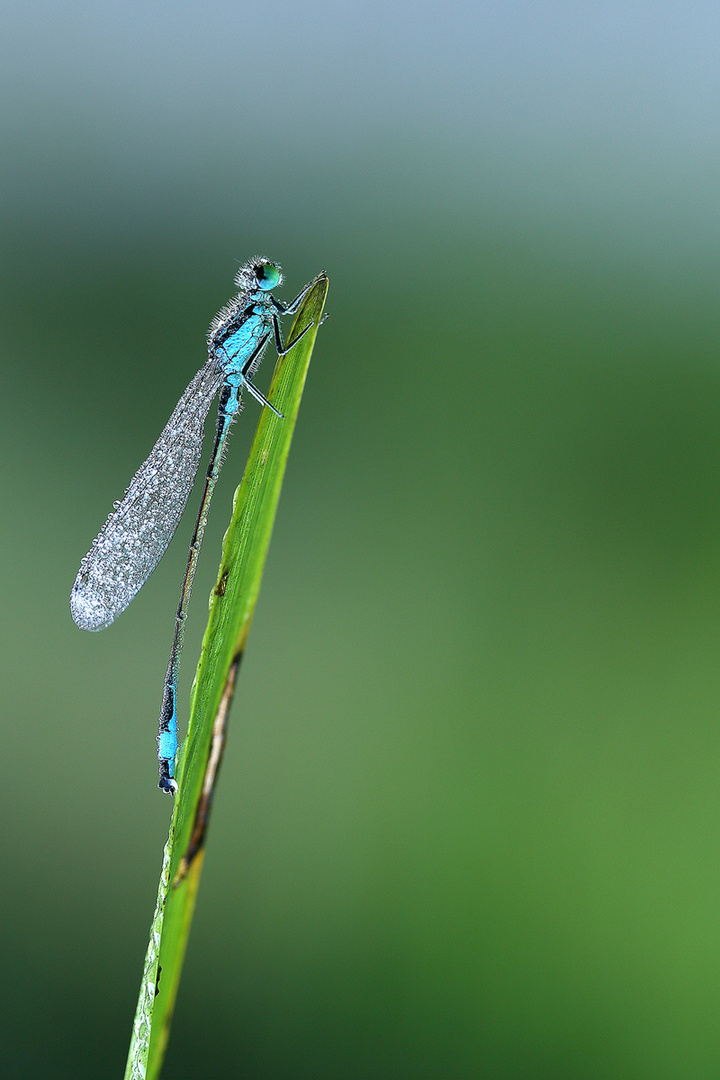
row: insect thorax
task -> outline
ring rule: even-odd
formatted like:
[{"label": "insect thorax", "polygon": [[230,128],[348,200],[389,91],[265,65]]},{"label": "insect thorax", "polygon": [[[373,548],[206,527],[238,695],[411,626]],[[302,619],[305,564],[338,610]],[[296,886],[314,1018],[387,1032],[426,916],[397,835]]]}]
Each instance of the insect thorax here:
[{"label": "insect thorax", "polygon": [[208,346],[211,351],[217,350],[231,337],[246,328],[249,336],[256,337],[266,327],[271,327],[272,309],[267,297],[251,298],[240,293],[221,309],[212,320],[208,334]]}]

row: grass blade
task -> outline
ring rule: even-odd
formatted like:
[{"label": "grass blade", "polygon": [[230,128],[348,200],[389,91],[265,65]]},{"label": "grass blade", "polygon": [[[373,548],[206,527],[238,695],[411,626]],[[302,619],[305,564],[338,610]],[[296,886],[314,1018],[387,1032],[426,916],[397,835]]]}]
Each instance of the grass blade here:
[{"label": "grass blade", "polygon": [[298,409],[328,287],[325,273],[319,275],[305,300],[287,337],[291,340],[311,323],[312,327],[288,354],[278,360],[268,396],[284,416],[283,421],[266,408],[262,412],[242,482],[235,494],[232,519],[223,542],[222,559],[192,691],[188,733],[180,755],[177,792],[165,855],[125,1075],[126,1080],[155,1080],[160,1074],[201,872],[208,817],[224,745],[227,720],[239,666],[253,616]]}]

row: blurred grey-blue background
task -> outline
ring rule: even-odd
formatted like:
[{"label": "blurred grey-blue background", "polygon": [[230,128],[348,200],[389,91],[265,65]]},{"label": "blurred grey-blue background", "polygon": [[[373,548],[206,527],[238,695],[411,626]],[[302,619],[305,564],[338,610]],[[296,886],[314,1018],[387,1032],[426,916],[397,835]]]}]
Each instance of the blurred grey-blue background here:
[{"label": "blurred grey-blue background", "polygon": [[[70,620],[67,597],[81,557],[204,357],[206,326],[231,293],[235,265],[260,251],[284,264],[286,300],[324,266],[330,275],[329,319],[318,338],[234,715],[166,1069],[168,1076],[312,1080],[715,1080],[720,1063],[720,12],[715,4],[545,2],[89,3],[28,2],[0,7],[0,406],[2,950],[2,1077],[69,1080],[122,1075],[170,807],[155,788],[154,728],[191,520],[130,610],[102,635],[81,634]],[[223,534],[258,411],[251,401],[237,426],[211,517],[196,585],[182,672],[184,710]]]}]

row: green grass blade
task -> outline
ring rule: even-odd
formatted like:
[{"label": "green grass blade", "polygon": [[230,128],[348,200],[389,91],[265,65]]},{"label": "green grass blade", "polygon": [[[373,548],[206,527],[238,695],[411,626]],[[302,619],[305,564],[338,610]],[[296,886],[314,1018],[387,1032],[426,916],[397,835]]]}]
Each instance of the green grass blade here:
[{"label": "green grass blade", "polygon": [[243,478],[235,494],[232,519],[223,542],[222,558],[192,692],[188,733],[180,755],[177,792],[165,855],[125,1075],[126,1080],[155,1080],[160,1074],[198,887],[212,795],[224,744],[226,723],[240,661],[253,616],[298,409],[328,287],[328,278],[321,273],[303,304],[288,335],[289,342],[309,324],[313,326],[287,355],[278,359],[268,397],[285,417],[282,421],[266,408],[262,412]]}]

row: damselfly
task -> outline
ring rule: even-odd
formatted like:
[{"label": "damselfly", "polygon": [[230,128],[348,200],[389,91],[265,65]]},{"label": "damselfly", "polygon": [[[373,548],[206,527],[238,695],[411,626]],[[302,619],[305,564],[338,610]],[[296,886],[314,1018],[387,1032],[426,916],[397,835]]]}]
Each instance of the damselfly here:
[{"label": "damselfly", "polygon": [[201,456],[205,419],[215,396],[220,393],[216,432],[176,613],[174,637],[163,689],[158,735],[159,787],[170,794],[178,789],[174,777],[177,748],[177,687],[179,659],[188,605],[211,498],[222,464],[228,434],[240,407],[243,388],[278,415],[282,416],[250,380],[272,336],[279,356],[288,352],[310,328],[311,324],[285,345],[278,317],[297,312],[306,295],[318,279],[309,282],[289,305],[277,300],[270,292],[282,283],[280,266],[260,256],[241,266],[236,275],[237,295],[213,318],[208,335],[208,360],[187,387],[146,461],[135,474],[122,500],[115,507],[81,564],[70,598],[71,614],[78,627],[92,631],[105,628],[126,608],[153,571],[175,533],[193,485]]}]

